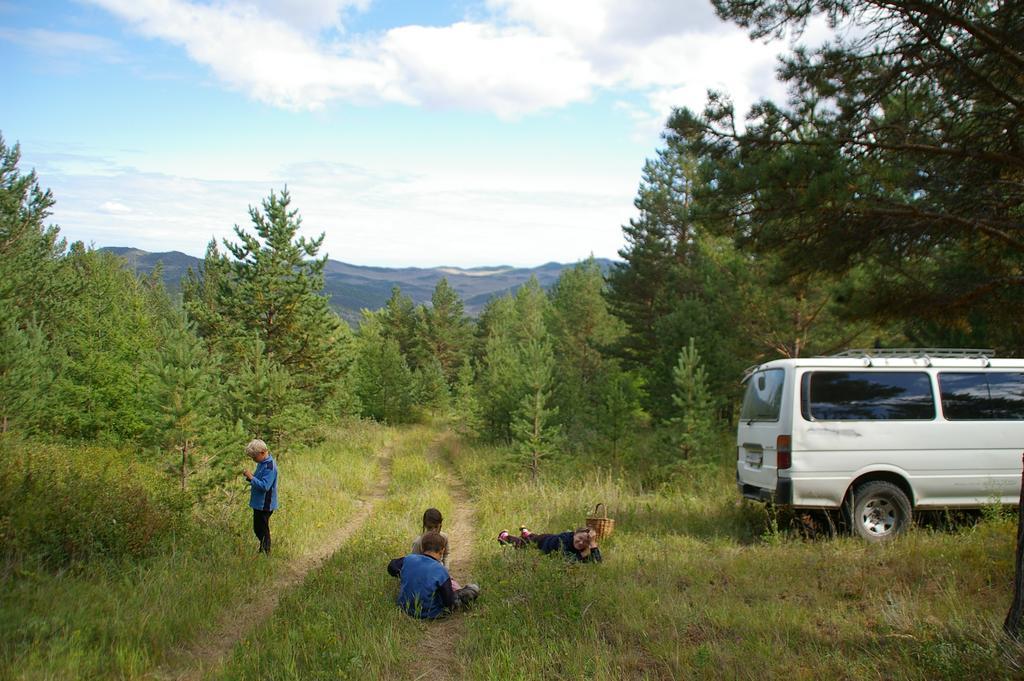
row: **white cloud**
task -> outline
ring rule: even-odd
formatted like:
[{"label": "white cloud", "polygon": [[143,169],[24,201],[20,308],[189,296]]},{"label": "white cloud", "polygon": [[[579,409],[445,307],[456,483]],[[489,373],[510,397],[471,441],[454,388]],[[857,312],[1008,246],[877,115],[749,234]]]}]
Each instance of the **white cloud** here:
[{"label": "white cloud", "polygon": [[256,99],[278,106],[295,109],[316,109],[333,99],[377,99],[406,102],[410,100],[395,88],[396,74],[386,60],[334,53],[326,50],[299,30],[249,4],[231,3],[204,5],[176,0],[92,0],[129,21],[144,35],[165,40],[183,46],[192,59],[208,66],[228,85],[248,93]]},{"label": "white cloud", "polygon": [[345,13],[368,10],[369,0],[224,0],[209,5],[192,0],[90,0],[129,22],[143,35],[181,45],[193,60],[205,65],[227,85],[272,105],[295,109],[319,109],[335,99],[365,103],[394,102],[432,107],[486,110],[508,118],[588,100],[601,90],[639,94],[660,108],[647,112],[650,119],[664,119],[670,97],[684,97],[673,104],[701,107],[707,87],[728,89],[739,105],[779,91],[770,72],[784,43],[751,43],[744,32],[715,18],[708,0],[649,0],[641,5],[612,0],[487,0],[491,19],[459,22],[444,27],[400,26],[379,34],[346,36],[343,30]]},{"label": "white cloud", "polygon": [[595,74],[569,41],[555,37],[542,36],[518,27],[504,29],[485,24],[461,22],[448,27],[436,28],[413,26],[389,30],[380,46],[382,53],[401,66],[405,90],[419,102],[434,106],[493,111],[501,116],[510,117],[547,108],[559,107],[590,97]]},{"label": "white cloud", "polygon": [[132,212],[132,209],[120,202],[116,201],[107,201],[99,206],[99,210],[104,213],[119,215],[127,214]]},{"label": "white cloud", "polygon": [[[703,110],[708,90],[724,91],[731,97],[741,115],[760,97],[780,98],[786,93],[774,74],[778,54],[788,46],[783,40],[770,43],[751,41],[745,31],[716,17],[709,0],[646,0],[642,5],[614,0],[570,0],[562,2],[543,0],[488,0],[489,5],[511,20],[530,26],[542,35],[570,40],[595,72],[594,82],[611,90],[636,92],[644,96],[650,106],[644,110],[628,104],[623,106],[646,133],[661,131],[672,108],[684,106],[696,111]],[[818,43],[828,35],[821,30],[825,22],[812,22],[808,35]]]},{"label": "white cloud", "polygon": [[[645,92],[649,107],[641,117],[644,127],[653,132],[661,129],[673,108],[686,107],[699,113],[704,107],[709,89],[727,93],[734,103],[740,118],[756,100],[765,97],[779,99],[785,95],[785,88],[774,77],[776,47],[751,42],[742,34],[732,31],[719,32],[661,39],[631,63],[622,78],[638,90]],[[676,65],[681,62],[687,64],[685,72],[680,74]]]}]

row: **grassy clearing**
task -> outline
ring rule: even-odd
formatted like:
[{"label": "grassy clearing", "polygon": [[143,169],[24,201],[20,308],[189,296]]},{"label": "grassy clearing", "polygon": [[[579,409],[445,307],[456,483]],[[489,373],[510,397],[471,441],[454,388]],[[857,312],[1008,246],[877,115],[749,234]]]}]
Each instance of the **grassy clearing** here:
[{"label": "grassy clearing", "polygon": [[[482,584],[482,598],[463,620],[450,670],[453,679],[696,679],[700,678],[871,679],[1021,679],[1024,650],[1006,644],[997,631],[1010,601],[1015,519],[990,511],[980,522],[952,529],[917,528],[891,545],[875,546],[847,537],[809,541],[790,531],[775,532],[761,507],[737,500],[729,463],[699,466],[656,491],[642,489],[636,479],[552,461],[537,484],[529,481],[505,449],[470,446],[426,427],[396,431],[390,488],[360,531],[300,586],[284,595],[274,616],[239,643],[216,679],[413,679],[423,672],[425,657],[418,646],[433,625],[411,619],[395,608],[396,582],[385,573],[386,561],[407,551],[424,507],[437,506],[451,519],[454,507],[442,472],[425,454],[436,440],[472,493],[478,529],[471,572],[453,576]],[[18,578],[3,599],[3,637],[6,675],[19,678],[108,678],[144,676],[169,648],[203,632],[188,630],[194,622],[211,623],[224,605],[269,583],[269,575],[251,570],[254,547],[243,511],[225,521],[220,544],[194,544],[126,571]],[[283,464],[294,482],[312,491],[275,519],[275,557],[265,564],[272,572],[322,538],[331,525],[352,511],[343,501],[374,477],[363,452],[394,431],[365,431],[362,445],[346,439]],[[605,501],[616,520],[616,534],[604,543],[605,563],[572,567],[555,558],[498,546],[497,531],[526,524],[536,531],[558,531],[579,525],[596,501]],[[206,556],[196,549],[205,546],[222,552]]]},{"label": "grassy clearing", "polygon": [[305,679],[382,679],[405,678],[415,663],[414,647],[429,624],[413,620],[398,610],[394,603],[398,583],[386,573],[387,560],[408,553],[410,543],[420,530],[419,521],[425,507],[437,506],[447,518],[452,516],[452,502],[443,479],[443,472],[429,462],[424,453],[437,434],[423,427],[405,430],[392,451],[392,477],[387,499],[380,503],[362,530],[343,544],[340,550],[298,589],[283,598],[272,620],[237,647],[232,658],[218,676],[219,680],[273,678],[277,681]]},{"label": "grassy clearing", "polygon": [[[786,534],[771,536],[762,508],[737,500],[729,468],[689,485],[682,479],[663,493],[642,492],[619,478],[551,466],[552,475],[535,484],[509,473],[509,455],[500,449],[472,448],[449,442],[449,455],[469,482],[477,501],[480,535],[475,576],[486,590],[458,653],[468,678],[494,679],[861,678],[909,679],[1020,678],[1021,649],[1002,652],[1006,645],[997,632],[1012,593],[1014,522],[996,517],[957,531],[916,529],[895,544],[872,547],[850,537],[811,542]],[[615,535],[604,544],[605,562],[602,566],[568,566],[532,553],[504,550],[492,539],[500,529],[526,524],[536,531],[562,531],[580,523],[595,501],[607,502],[617,523]]]},{"label": "grassy clearing", "polygon": [[[377,476],[372,453],[383,448],[394,432],[368,423],[357,423],[330,433],[326,441],[315,449],[276,456],[282,468],[281,509],[273,515],[274,557],[258,563],[244,483],[221,493],[195,512],[190,529],[177,535],[156,554],[139,561],[97,559],[73,564],[58,572],[24,566],[4,579],[0,605],[0,677],[22,679],[136,678],[149,672],[175,649],[200,636],[214,624],[223,608],[273,580],[288,563],[323,541],[354,512],[354,500]],[[249,462],[239,453],[239,468]]]}]

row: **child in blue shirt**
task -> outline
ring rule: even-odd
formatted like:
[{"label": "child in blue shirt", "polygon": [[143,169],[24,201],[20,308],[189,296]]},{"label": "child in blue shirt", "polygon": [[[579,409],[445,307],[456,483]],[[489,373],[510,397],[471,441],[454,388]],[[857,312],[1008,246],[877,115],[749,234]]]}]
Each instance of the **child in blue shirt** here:
[{"label": "child in blue shirt", "polygon": [[249,482],[251,488],[249,505],[253,510],[253,531],[260,543],[259,552],[269,555],[271,548],[271,538],[269,524],[270,515],[278,508],[278,470],[265,442],[259,439],[254,439],[246,447],[245,452],[257,465],[254,472],[243,469],[242,473]]},{"label": "child in blue shirt", "polygon": [[397,603],[407,614],[424,619],[437,619],[465,606],[479,596],[479,587],[473,583],[454,591],[447,569],[441,562],[445,541],[438,532],[427,532],[420,539],[422,554],[412,553],[404,557],[392,560],[388,566],[388,573],[401,579]]}]

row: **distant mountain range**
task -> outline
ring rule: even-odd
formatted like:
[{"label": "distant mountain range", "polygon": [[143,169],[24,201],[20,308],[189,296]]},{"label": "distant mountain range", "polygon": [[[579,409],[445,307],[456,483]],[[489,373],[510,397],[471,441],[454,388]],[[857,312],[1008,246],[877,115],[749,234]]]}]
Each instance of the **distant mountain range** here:
[{"label": "distant mountain range", "polygon": [[[553,285],[563,270],[573,265],[552,262],[533,268],[518,268],[509,266],[479,267],[466,269],[451,267],[421,268],[395,268],[358,266],[328,259],[324,273],[324,292],[329,295],[332,307],[351,324],[358,320],[360,309],[376,310],[384,306],[396,285],[417,304],[429,304],[436,284],[443,276],[462,298],[468,315],[477,316],[488,300],[514,291],[534,276],[545,290]],[[163,267],[162,277],[169,291],[177,291],[189,267],[197,271],[203,260],[180,252],[152,253],[129,247],[107,247],[99,249],[123,257],[137,273],[149,273],[161,262]],[[596,259],[602,270],[607,271],[613,261],[606,259]]]}]

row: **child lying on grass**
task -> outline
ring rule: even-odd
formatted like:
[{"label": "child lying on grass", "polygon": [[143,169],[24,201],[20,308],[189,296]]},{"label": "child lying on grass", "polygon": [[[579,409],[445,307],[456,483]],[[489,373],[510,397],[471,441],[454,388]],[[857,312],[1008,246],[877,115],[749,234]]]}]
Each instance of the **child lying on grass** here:
[{"label": "child lying on grass", "polygon": [[591,528],[582,528],[558,534],[539,534],[530,532],[526,527],[520,527],[520,537],[511,536],[507,530],[503,530],[498,536],[498,542],[503,545],[511,545],[517,548],[523,548],[531,544],[536,545],[544,554],[549,554],[557,550],[567,559],[571,562],[601,562],[602,558],[596,539],[596,534]]},{"label": "child lying on grass", "polygon": [[422,554],[411,553],[405,557],[392,560],[388,566],[388,573],[401,579],[397,603],[409,615],[425,619],[437,619],[464,607],[478,597],[480,589],[476,584],[469,584],[457,590],[452,589],[452,581],[447,570],[441,562],[445,541],[438,532],[427,532],[420,539]]}]

